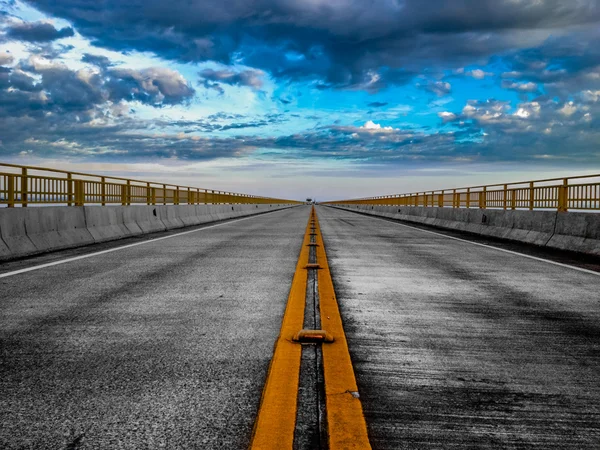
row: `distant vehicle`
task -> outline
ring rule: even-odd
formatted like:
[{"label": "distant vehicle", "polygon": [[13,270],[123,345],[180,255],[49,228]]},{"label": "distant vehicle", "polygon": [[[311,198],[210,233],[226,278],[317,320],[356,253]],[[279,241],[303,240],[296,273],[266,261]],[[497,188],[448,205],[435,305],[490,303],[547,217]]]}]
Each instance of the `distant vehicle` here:
[{"label": "distant vehicle", "polygon": [[307,203],[311,203],[312,201],[312,199],[311,198],[307,198],[306,201]]}]

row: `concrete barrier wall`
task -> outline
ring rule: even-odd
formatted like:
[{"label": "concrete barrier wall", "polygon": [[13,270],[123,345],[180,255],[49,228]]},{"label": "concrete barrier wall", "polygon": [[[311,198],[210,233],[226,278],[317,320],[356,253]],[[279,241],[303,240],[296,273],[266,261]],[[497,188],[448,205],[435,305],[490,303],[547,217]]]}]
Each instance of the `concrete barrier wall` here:
[{"label": "concrete barrier wall", "polygon": [[147,206],[143,205],[121,206],[96,206],[74,207],[59,206],[51,207],[7,208],[0,209],[0,260],[5,260],[52,251],[120,239],[137,235],[180,228],[234,218],[248,216],[291,207],[291,205],[267,204],[263,205],[169,205]]},{"label": "concrete barrier wall", "polygon": [[550,211],[534,211],[452,208],[387,206],[355,205],[338,205],[334,207],[367,214],[461,231],[548,247],[600,256],[600,214],[571,212],[561,213]]}]

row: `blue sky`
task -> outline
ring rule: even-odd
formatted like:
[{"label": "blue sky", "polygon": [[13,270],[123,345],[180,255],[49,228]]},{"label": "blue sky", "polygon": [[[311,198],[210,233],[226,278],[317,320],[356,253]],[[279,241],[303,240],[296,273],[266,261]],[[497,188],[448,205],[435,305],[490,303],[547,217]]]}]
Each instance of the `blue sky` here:
[{"label": "blue sky", "polygon": [[33,165],[57,167],[242,192],[300,198],[331,199],[600,172],[600,46],[600,2],[581,0],[431,0],[425,3],[415,0],[219,0],[148,0],[141,2],[70,0],[0,1],[0,160]]}]

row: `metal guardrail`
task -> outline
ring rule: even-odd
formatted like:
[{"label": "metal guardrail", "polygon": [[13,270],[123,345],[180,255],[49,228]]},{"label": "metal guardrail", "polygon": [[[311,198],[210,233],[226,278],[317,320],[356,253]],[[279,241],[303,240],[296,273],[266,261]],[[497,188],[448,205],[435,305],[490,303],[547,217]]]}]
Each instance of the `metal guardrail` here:
[{"label": "metal guardrail", "polygon": [[476,186],[380,196],[356,199],[326,202],[323,204],[350,204],[437,207],[468,208],[472,207],[486,209],[494,208],[507,210],[524,209],[530,210],[545,209],[553,209],[563,212],[570,210],[600,210],[600,174],[558,178],[500,184]]},{"label": "metal guardrail", "polygon": [[261,204],[284,203],[295,204],[301,202],[207,189],[146,181],[37,167],[0,163],[0,205],[4,204],[10,207],[43,204],[65,204],[69,206],[82,206],[86,204],[99,204],[103,205],[114,204],[127,205],[136,204],[159,205],[200,204]]}]

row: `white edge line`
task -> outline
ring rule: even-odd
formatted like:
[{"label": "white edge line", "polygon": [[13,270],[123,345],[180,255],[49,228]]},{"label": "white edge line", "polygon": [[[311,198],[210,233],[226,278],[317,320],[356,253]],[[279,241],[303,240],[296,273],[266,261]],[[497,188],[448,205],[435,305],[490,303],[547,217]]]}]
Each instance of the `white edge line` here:
[{"label": "white edge line", "polygon": [[[163,240],[197,232],[216,227],[227,225],[233,223],[258,217],[264,214],[257,214],[247,217],[227,221],[227,222],[210,225],[201,228],[152,239],[146,241],[129,244],[105,250],[66,259],[52,262],[0,274],[0,278],[4,278],[20,274],[67,263],[88,258],[113,252],[138,246],[152,243]],[[272,211],[268,211],[267,214],[273,212],[282,211],[280,210],[276,210]],[[132,237],[136,237],[141,235],[131,236]]]},{"label": "white edge line", "polygon": [[[485,244],[474,242],[468,240],[446,235],[445,234],[423,229],[413,226],[397,222],[398,219],[390,218],[386,218],[364,213],[367,215],[374,218],[388,222],[394,221],[394,224],[427,233],[436,235],[478,246],[489,248],[499,251],[535,260],[544,262],[558,266],[568,268],[593,275],[600,276],[600,272],[590,270],[554,261],[517,252]],[[347,210],[345,211],[355,212],[351,210]],[[483,235],[481,236],[485,237],[487,236]]]}]

